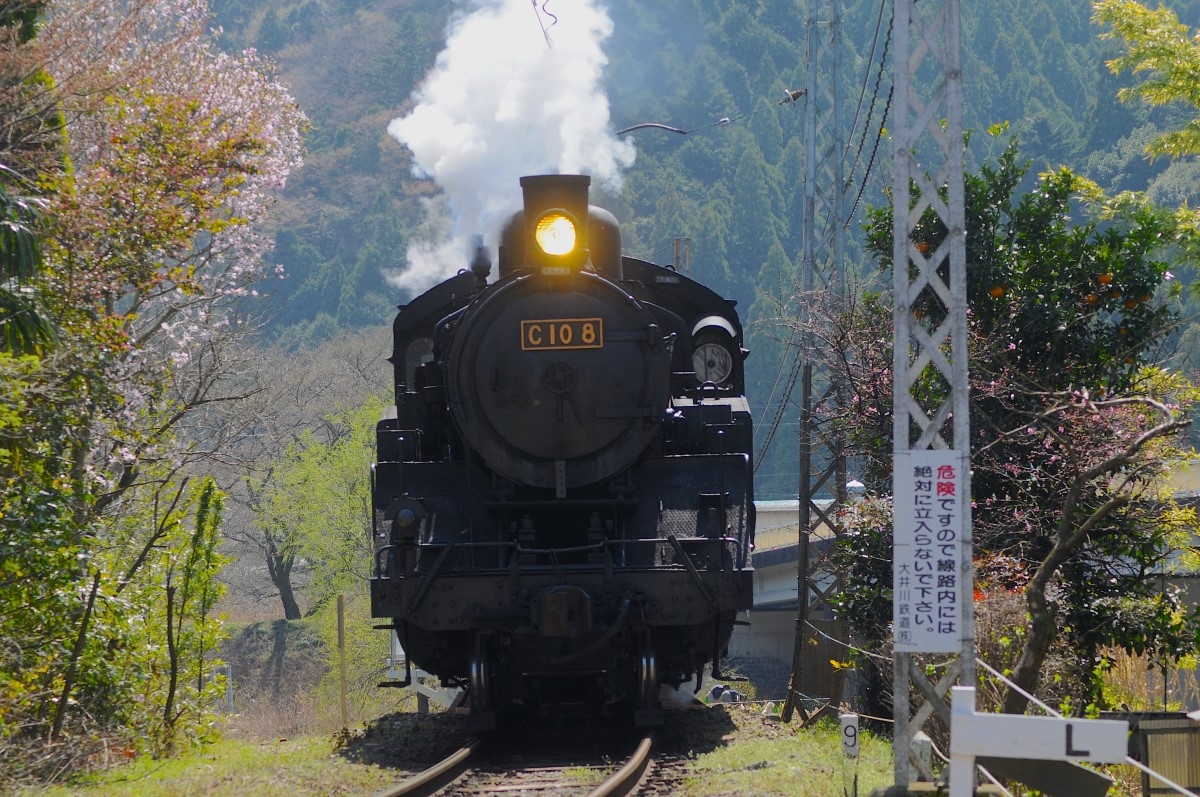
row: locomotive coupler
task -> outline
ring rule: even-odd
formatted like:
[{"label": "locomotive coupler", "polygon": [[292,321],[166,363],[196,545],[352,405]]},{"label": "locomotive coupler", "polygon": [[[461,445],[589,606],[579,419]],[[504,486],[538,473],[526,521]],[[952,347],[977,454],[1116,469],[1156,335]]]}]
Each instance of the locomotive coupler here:
[{"label": "locomotive coupler", "polygon": [[580,638],[592,629],[592,605],[591,596],[580,587],[569,585],[557,585],[548,588],[538,594],[532,608],[533,614],[532,621],[541,636],[560,638]]}]

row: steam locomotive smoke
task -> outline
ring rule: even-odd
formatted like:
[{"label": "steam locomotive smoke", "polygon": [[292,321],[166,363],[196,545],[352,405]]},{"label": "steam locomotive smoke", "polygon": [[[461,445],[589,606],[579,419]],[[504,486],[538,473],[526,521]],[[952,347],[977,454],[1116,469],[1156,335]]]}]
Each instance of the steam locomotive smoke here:
[{"label": "steam locomotive smoke", "polygon": [[414,97],[417,104],[409,114],[392,121],[387,131],[413,152],[415,173],[433,178],[444,191],[453,229],[433,218],[430,225],[448,233],[410,244],[405,268],[388,276],[389,283],[414,295],[453,274],[469,262],[471,235],[485,232],[493,246],[504,218],[520,205],[519,176],[542,173],[589,173],[597,183],[618,184],[621,168],[633,163],[633,144],[616,139],[609,129],[609,105],[600,87],[602,71],[607,61],[600,44],[613,32],[612,20],[590,0],[580,0],[558,7],[553,18],[535,3],[532,18],[530,0],[469,0],[466,11],[452,18],[446,46]]}]

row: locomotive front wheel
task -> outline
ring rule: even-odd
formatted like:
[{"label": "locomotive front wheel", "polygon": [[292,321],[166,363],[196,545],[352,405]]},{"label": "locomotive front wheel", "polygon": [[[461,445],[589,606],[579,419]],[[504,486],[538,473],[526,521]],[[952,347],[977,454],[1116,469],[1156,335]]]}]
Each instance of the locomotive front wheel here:
[{"label": "locomotive front wheel", "polygon": [[636,655],[637,702],[634,714],[634,722],[637,727],[650,727],[663,725],[663,711],[659,703],[658,688],[658,671],[657,660],[654,652],[649,629],[643,629],[638,632]]},{"label": "locomotive front wheel", "polygon": [[640,632],[638,636],[637,685],[638,692],[637,701],[639,709],[653,709],[658,707],[658,674],[657,663],[650,637],[650,633],[648,629]]},{"label": "locomotive front wheel", "polygon": [[475,639],[469,666],[469,685],[471,712],[481,714],[489,713],[494,710],[493,699],[493,664],[487,635],[478,632]]}]

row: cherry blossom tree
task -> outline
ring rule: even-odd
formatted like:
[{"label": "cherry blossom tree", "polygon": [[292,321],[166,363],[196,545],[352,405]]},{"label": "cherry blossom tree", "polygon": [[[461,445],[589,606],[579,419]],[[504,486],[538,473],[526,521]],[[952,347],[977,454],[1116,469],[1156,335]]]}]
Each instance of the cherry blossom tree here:
[{"label": "cherry blossom tree", "polygon": [[[156,659],[194,629],[212,645],[210,606],[176,599],[182,564],[195,560],[198,535],[186,533],[188,516],[201,506],[190,483],[215,446],[191,424],[199,409],[235,401],[242,395],[223,380],[239,364],[227,352],[251,327],[247,320],[258,282],[270,277],[262,228],[274,194],[300,162],[304,115],[254,51],[231,55],[218,51],[205,3],[194,0],[54,0],[18,5],[41,20],[27,29],[23,12],[4,16],[0,33],[0,159],[39,194],[41,268],[29,283],[59,334],[55,350],[42,357],[0,361],[7,397],[0,429],[24,430],[0,460],[1,475],[24,488],[7,493],[0,516],[6,568],[0,596],[6,643],[0,666],[16,697],[0,707],[0,741],[34,731],[53,739],[70,728],[72,719],[125,726],[158,750],[168,750],[178,729],[202,722],[207,703],[193,673],[176,672],[182,658]],[[22,621],[21,606],[42,606],[37,624]],[[217,529],[206,519],[203,545],[211,552]],[[51,543],[55,557],[44,556],[41,543]],[[0,743],[0,768],[11,760]],[[169,669],[169,683],[155,676]]]}]

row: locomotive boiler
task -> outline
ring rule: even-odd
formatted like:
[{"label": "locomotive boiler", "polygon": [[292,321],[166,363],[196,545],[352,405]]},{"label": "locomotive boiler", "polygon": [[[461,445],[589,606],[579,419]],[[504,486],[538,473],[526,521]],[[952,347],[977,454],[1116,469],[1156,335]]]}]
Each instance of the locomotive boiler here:
[{"label": "locomotive boiler", "polygon": [[374,564],[371,586],[372,615],[398,634],[408,663],[468,692],[473,726],[494,727],[496,711],[507,705],[576,702],[630,705],[640,726],[662,722],[658,688],[694,680],[698,690],[706,664],[717,670],[739,612],[752,604],[751,550],[754,536],[750,413],[744,392],[742,328],[733,303],[676,270],[621,255],[620,228],[612,214],[589,204],[587,175],[546,175],[521,178],[524,202],[502,232],[494,281],[487,252],[481,247],[469,267],[401,307],[393,325],[395,404],[377,426],[377,461],[372,468]]}]

